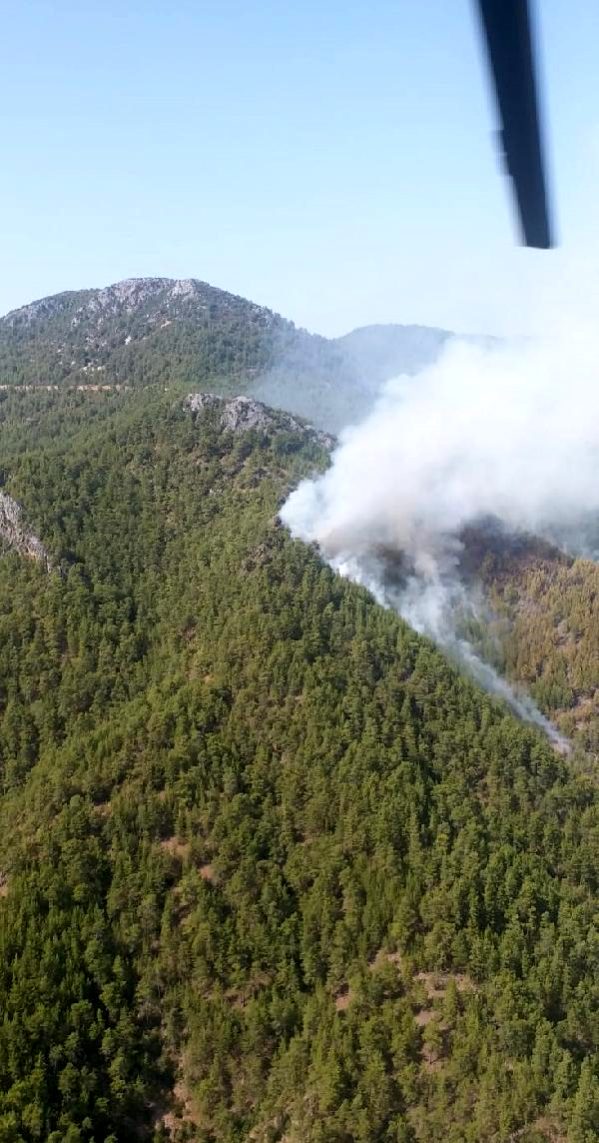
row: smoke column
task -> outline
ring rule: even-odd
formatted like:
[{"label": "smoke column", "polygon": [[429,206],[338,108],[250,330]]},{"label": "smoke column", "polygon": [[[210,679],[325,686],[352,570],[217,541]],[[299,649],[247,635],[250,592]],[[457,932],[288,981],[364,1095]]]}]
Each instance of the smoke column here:
[{"label": "smoke column", "polygon": [[[567,535],[570,548],[589,547],[588,523],[599,510],[599,372],[593,338],[569,328],[543,340],[488,348],[454,341],[437,362],[415,378],[400,378],[385,385],[372,412],[360,425],[344,430],[328,471],[317,479],[304,481],[288,498],[280,516],[294,535],[319,546],[325,558],[342,573],[368,587],[379,601],[397,609],[411,624],[457,656],[485,687],[502,695],[521,717],[535,722],[555,738],[557,733],[529,701],[516,697],[505,682],[457,635],[456,615],[466,596],[457,576],[461,530],[491,516],[511,531],[523,530],[554,539]],[[400,581],[389,577],[390,555],[394,553],[405,571]]]}]

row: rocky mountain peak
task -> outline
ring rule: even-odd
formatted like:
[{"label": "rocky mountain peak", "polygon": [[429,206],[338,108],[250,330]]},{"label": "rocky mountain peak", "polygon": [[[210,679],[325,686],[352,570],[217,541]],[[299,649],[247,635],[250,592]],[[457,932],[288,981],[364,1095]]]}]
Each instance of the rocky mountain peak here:
[{"label": "rocky mountain peak", "polygon": [[197,279],[174,279],[163,277],[128,278],[103,288],[77,291],[69,291],[35,301],[11,312],[0,320],[0,326],[17,329],[61,317],[70,318],[70,327],[75,328],[81,324],[102,325],[107,319],[137,316],[151,322],[167,317],[174,318],[210,312],[210,307],[217,307],[220,313],[229,314],[242,313],[251,320],[261,319],[263,326],[282,320],[268,309]]}]

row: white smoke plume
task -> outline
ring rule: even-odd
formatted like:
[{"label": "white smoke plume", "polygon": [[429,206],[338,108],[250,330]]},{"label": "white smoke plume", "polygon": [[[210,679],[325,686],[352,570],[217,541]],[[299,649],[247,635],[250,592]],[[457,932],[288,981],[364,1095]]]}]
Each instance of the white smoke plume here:
[{"label": "white smoke plume", "polygon": [[[571,546],[582,535],[583,523],[599,512],[599,356],[595,351],[596,339],[569,327],[546,339],[489,347],[453,342],[438,362],[416,377],[395,380],[385,386],[373,411],[360,425],[344,430],[328,471],[315,480],[304,481],[290,496],[280,515],[295,536],[317,543],[326,559],[340,571],[369,587],[380,601],[395,607],[411,624],[456,654],[487,688],[502,694],[521,715],[550,731],[550,725],[528,700],[520,700],[457,633],[455,617],[465,599],[456,572],[461,549],[460,532],[488,517],[498,520],[510,531],[523,530],[554,538],[567,534]],[[404,575],[389,578],[390,553],[401,559]]]}]

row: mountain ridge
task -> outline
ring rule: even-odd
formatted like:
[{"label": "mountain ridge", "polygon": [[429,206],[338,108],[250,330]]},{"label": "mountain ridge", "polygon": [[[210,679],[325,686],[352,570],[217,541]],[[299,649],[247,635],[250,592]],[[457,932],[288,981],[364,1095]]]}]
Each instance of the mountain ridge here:
[{"label": "mountain ridge", "polygon": [[160,297],[165,301],[198,299],[205,306],[212,297],[226,298],[243,303],[261,312],[272,313],[268,308],[248,301],[240,296],[213,286],[199,278],[177,279],[157,276],[123,279],[105,286],[63,291],[37,299],[11,310],[0,318],[0,325],[4,322],[14,325],[21,321],[30,322],[41,316],[51,316],[62,309],[67,309],[73,301],[80,301],[76,313],[109,311],[117,308],[120,303],[130,313],[149,300]]},{"label": "mountain ridge", "polygon": [[226,393],[241,392],[311,420],[324,430],[334,432],[364,416],[382,382],[399,373],[414,373],[432,363],[452,334],[433,327],[402,325],[363,327],[333,340],[307,331],[268,308],[197,279],[130,278],[106,287],[64,292],[33,301],[0,317],[0,385],[81,384],[97,374],[103,383],[140,386],[178,382],[190,388],[205,384]]}]

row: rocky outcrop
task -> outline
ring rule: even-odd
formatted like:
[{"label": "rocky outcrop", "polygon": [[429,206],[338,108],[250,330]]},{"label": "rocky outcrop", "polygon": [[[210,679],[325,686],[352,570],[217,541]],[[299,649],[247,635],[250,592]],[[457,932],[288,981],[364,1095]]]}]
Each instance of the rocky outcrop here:
[{"label": "rocky outcrop", "polygon": [[49,554],[40,539],[31,531],[27,527],[24,519],[22,507],[9,495],[0,491],[0,540],[8,547],[23,556],[34,560],[50,570],[51,564]]},{"label": "rocky outcrop", "polygon": [[245,396],[238,396],[228,399],[209,393],[195,393],[185,398],[184,405],[195,417],[209,410],[216,410],[219,423],[223,430],[240,433],[252,430],[295,432],[309,434],[325,447],[331,448],[335,442],[333,437],[308,425],[286,412],[273,409],[259,401]]},{"label": "rocky outcrop", "polygon": [[285,422],[285,427],[291,430],[301,430],[300,422],[290,415],[277,413],[260,402],[246,396],[238,396],[227,399],[211,393],[196,393],[188,396],[183,404],[191,413],[196,415],[211,409],[218,410],[221,427],[237,433],[254,429],[264,430],[276,427],[283,427],[281,421]]}]

